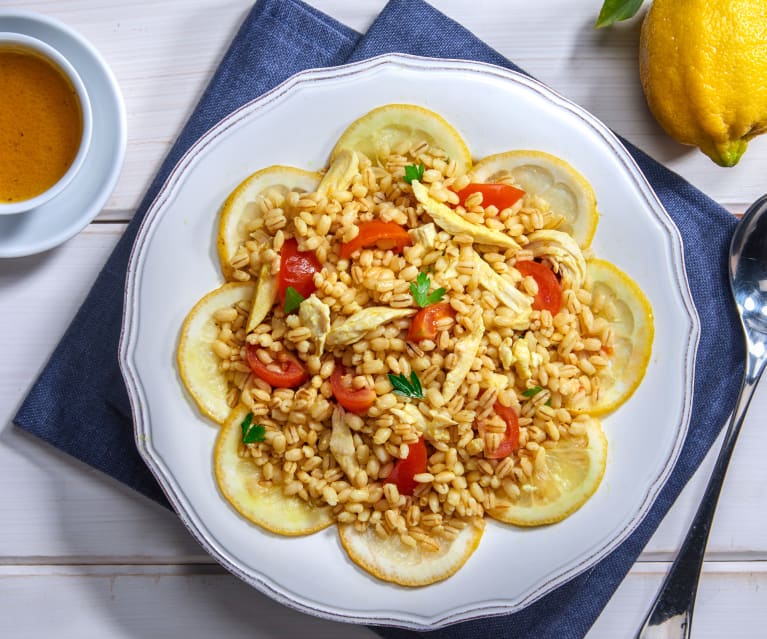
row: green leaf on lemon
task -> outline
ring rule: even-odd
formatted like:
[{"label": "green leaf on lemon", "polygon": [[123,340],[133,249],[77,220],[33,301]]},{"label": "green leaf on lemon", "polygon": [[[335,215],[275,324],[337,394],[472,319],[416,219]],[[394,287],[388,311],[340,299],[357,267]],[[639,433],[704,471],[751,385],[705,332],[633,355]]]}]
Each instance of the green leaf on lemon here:
[{"label": "green leaf on lemon", "polygon": [[626,20],[634,16],[638,11],[644,0],[605,0],[599,15],[595,24],[595,28],[603,28],[611,25],[618,21]]}]

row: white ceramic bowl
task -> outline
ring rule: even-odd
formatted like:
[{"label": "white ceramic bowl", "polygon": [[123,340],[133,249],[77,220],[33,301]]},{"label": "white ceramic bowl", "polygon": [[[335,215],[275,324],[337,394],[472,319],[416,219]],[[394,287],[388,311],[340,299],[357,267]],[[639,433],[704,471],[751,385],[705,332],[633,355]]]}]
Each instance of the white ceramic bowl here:
[{"label": "white ceramic bowl", "polygon": [[0,258],[17,258],[43,252],[61,244],[79,233],[97,216],[109,199],[119,179],[127,147],[127,121],[124,103],[118,82],[105,60],[94,46],[79,33],[60,21],[46,15],[16,8],[0,8],[0,32],[24,35],[45,43],[61,54],[77,72],[88,94],[92,120],[92,133],[90,143],[81,168],[66,187],[50,200],[22,214],[16,215],[0,215]]},{"label": "white ceramic bowl", "polygon": [[69,185],[84,163],[91,142],[93,123],[91,104],[87,89],[73,65],[57,49],[38,39],[23,34],[11,32],[0,32],[0,49],[7,48],[30,51],[41,55],[56,65],[67,78],[76,92],[81,107],[82,125],[82,133],[79,148],[71,165],[61,178],[54,184],[39,195],[22,201],[6,203],[0,202],[0,215],[18,214],[36,209],[48,202],[59,194]]}]

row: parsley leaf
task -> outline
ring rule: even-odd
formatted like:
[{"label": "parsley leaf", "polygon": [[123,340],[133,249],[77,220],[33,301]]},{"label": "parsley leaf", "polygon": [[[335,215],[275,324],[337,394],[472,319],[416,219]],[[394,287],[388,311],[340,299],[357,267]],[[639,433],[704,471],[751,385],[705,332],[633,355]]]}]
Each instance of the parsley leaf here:
[{"label": "parsley leaf", "polygon": [[249,412],[241,424],[242,434],[242,442],[246,444],[255,443],[264,441],[266,429],[263,425],[257,424],[253,424],[253,416],[252,412]]},{"label": "parsley leaf", "polygon": [[533,397],[543,390],[544,389],[540,386],[536,386],[529,388],[522,392],[523,397],[529,397],[527,398]]},{"label": "parsley leaf", "polygon": [[288,286],[285,292],[285,299],[284,310],[287,315],[298,310],[300,305],[305,299],[295,288]]},{"label": "parsley leaf", "polygon": [[410,185],[414,180],[421,181],[424,175],[425,167],[423,163],[418,164],[420,165],[405,165],[405,173],[404,180]]},{"label": "parsley leaf", "polygon": [[389,372],[388,376],[391,383],[394,388],[394,393],[407,397],[422,399],[424,396],[422,387],[419,379],[415,371],[412,371],[409,381],[405,374],[395,375]]},{"label": "parsley leaf", "polygon": [[426,274],[421,272],[418,275],[415,283],[410,283],[410,292],[415,302],[422,308],[441,301],[446,292],[445,288],[440,287],[429,294],[429,289],[431,284],[429,278]]}]

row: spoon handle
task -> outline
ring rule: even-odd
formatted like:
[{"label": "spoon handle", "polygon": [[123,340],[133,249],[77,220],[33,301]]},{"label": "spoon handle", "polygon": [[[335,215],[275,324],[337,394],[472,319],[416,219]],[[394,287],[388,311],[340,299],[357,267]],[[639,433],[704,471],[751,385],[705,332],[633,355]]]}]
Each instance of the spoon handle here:
[{"label": "spoon handle", "polygon": [[739,433],[755,389],[764,369],[765,360],[748,353],[746,370],[736,405],[721,448],[701,502],[679,552],[657,595],[655,601],[634,639],[689,639],[691,634],[692,617],[698,582],[708,536],[726,471]]}]

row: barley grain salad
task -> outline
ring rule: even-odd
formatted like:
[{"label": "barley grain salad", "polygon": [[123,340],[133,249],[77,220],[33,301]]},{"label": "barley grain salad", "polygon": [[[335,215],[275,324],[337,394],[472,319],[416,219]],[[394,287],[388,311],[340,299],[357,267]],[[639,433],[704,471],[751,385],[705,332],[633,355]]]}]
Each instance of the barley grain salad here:
[{"label": "barley grain salad", "polygon": [[476,549],[489,518],[510,526],[548,526],[574,513],[596,491],[604,474],[608,444],[599,418],[624,404],[641,382],[649,360],[653,337],[652,310],[645,296],[630,277],[589,250],[598,222],[596,197],[588,181],[563,159],[538,150],[513,150],[473,161],[469,148],[454,127],[437,114],[415,105],[384,105],[354,121],[337,142],[322,173],[282,165],[265,168],[245,179],[223,204],[218,220],[218,252],[224,284],[197,302],[182,326],[177,355],[181,380],[201,411],[221,426],[214,453],[215,477],[222,495],[243,517],[276,534],[306,535],[337,523],[342,546],[358,566],[383,580],[410,587],[431,584],[453,575]]}]

